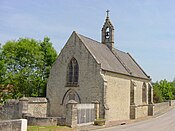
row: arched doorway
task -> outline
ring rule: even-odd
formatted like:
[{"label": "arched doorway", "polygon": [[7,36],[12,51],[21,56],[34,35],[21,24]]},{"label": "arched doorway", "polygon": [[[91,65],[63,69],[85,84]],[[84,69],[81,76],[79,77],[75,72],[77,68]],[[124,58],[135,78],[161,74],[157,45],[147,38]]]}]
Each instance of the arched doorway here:
[{"label": "arched doorway", "polygon": [[69,100],[74,100],[78,103],[81,103],[81,101],[80,97],[76,91],[71,89],[67,90],[63,97],[61,105],[63,105],[64,111],[64,117],[66,113],[66,106]]}]

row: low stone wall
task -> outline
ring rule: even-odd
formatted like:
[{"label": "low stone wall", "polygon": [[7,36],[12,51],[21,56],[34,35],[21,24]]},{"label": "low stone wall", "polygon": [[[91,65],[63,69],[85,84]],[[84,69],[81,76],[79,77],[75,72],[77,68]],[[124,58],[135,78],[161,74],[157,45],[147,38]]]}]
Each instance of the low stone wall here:
[{"label": "low stone wall", "polygon": [[0,106],[0,120],[4,120],[15,119],[19,119],[20,118],[19,113],[19,100],[11,99],[9,100],[5,103],[5,104]]},{"label": "low stone wall", "polygon": [[25,119],[19,119],[17,120],[12,120],[0,121],[0,131],[27,131],[27,120]]},{"label": "low stone wall", "polygon": [[57,117],[42,117],[44,118],[40,117],[35,117],[27,116],[28,124],[28,125],[32,126],[36,125],[34,126],[54,126],[61,125],[61,126],[65,125],[65,121],[66,119],[65,118]]},{"label": "low stone wall", "polygon": [[169,108],[170,108],[170,102],[168,101],[169,102],[165,102],[154,104],[154,115],[156,115],[160,113]]},{"label": "low stone wall", "polygon": [[46,117],[47,115],[47,100],[46,98],[34,97],[23,97],[23,98],[15,100],[16,99],[11,99],[6,102],[5,103],[4,105],[0,105],[0,120],[4,120],[17,119],[24,118],[22,117],[26,114],[30,114],[30,116],[39,117]]}]

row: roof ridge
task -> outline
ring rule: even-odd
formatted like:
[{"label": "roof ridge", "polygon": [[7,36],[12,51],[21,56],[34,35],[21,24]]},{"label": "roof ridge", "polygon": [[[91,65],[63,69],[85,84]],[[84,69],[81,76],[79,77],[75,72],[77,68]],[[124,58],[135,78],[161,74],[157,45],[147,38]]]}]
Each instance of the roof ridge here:
[{"label": "roof ridge", "polygon": [[100,44],[102,44],[102,43],[98,41],[88,37],[77,33],[80,37],[83,37],[87,39],[91,40]]},{"label": "roof ridge", "polygon": [[123,53],[127,54],[128,53],[121,50],[114,48],[116,50]]}]

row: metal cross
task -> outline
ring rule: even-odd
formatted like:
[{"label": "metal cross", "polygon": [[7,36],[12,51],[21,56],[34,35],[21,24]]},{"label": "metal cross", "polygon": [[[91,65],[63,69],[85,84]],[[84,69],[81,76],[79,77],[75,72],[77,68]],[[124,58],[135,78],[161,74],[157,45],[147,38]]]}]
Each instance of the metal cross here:
[{"label": "metal cross", "polygon": [[109,17],[109,14],[110,10],[105,11],[107,12],[107,17]]}]

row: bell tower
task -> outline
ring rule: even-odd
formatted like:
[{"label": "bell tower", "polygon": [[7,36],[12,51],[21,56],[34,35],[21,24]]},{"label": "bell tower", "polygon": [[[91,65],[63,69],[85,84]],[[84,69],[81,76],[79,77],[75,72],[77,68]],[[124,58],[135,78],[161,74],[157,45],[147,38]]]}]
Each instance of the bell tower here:
[{"label": "bell tower", "polygon": [[102,42],[100,43],[104,44],[112,51],[114,47],[114,27],[111,22],[109,18],[109,10],[106,11],[107,13],[106,19],[101,31],[102,35]]}]

